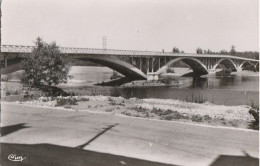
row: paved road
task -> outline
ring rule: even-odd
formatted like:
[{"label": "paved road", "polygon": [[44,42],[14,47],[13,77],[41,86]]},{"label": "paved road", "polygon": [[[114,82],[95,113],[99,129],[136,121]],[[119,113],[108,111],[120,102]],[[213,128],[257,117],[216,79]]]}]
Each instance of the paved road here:
[{"label": "paved road", "polygon": [[2,147],[2,151],[1,158],[3,163],[12,165],[13,162],[7,160],[7,156],[11,153],[15,153],[28,157],[20,163],[27,163],[24,165],[130,165],[164,165],[160,163],[166,163],[174,165],[198,165],[203,166],[209,165],[213,166],[222,165],[258,165],[259,145],[259,132],[248,130],[236,130],[228,128],[221,128],[205,127],[198,125],[173,122],[161,121],[133,118],[101,113],[78,112],[74,111],[27,106],[18,104],[2,103],[2,111],[1,115],[2,125],[1,129],[2,135],[1,139]]}]

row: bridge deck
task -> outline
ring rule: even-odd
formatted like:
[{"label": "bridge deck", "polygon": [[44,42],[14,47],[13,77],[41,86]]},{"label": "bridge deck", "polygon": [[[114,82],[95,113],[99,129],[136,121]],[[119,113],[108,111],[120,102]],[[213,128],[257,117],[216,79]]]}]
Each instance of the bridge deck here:
[{"label": "bridge deck", "polygon": [[[94,55],[92,54],[101,55],[109,55],[130,56],[161,56],[166,57],[164,56],[175,57],[195,57],[200,58],[198,57],[218,58],[228,58],[235,59],[258,62],[259,60],[252,59],[239,57],[227,55],[211,54],[204,54],[184,53],[178,53],[166,52],[146,51],[126,50],[110,49],[106,49],[86,48],[80,48],[64,47],[60,47],[60,49],[61,53],[66,54],[87,54]],[[1,48],[1,53],[31,53],[31,52],[34,47],[35,46],[31,46],[11,45],[2,45]]]}]

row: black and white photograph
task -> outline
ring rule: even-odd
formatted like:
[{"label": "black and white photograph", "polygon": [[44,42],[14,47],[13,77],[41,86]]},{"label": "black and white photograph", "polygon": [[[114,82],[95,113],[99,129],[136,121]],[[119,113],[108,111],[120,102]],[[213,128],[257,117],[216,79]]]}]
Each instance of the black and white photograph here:
[{"label": "black and white photograph", "polygon": [[6,166],[259,166],[259,0],[0,0],[0,64],[1,68],[0,151],[0,166]]}]

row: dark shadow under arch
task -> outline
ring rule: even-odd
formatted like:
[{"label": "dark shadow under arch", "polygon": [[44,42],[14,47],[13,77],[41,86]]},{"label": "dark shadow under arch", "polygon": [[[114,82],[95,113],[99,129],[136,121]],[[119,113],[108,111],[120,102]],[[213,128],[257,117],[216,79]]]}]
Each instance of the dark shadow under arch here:
[{"label": "dark shadow under arch", "polygon": [[84,56],[86,57],[78,58],[74,58],[77,59],[93,62],[97,64],[108,67],[120,73],[128,78],[130,78],[134,80],[144,80],[146,79],[146,75],[141,71],[135,67],[130,64],[127,63],[123,61],[113,57],[97,56]]},{"label": "dark shadow under arch", "polygon": [[199,60],[195,58],[183,57],[179,58],[176,58],[172,60],[165,65],[157,71],[157,74],[160,74],[166,70],[167,68],[168,67],[175,63],[179,61],[181,61],[188,65],[189,66],[190,66],[193,71],[193,76],[198,77],[202,75],[204,75],[208,74],[208,72],[205,65]]},{"label": "dark shadow under arch", "polygon": [[252,63],[248,61],[245,61],[238,67],[241,68],[248,66],[254,66],[254,64],[252,64]]},{"label": "dark shadow under arch", "polygon": [[231,59],[225,58],[224,59],[220,59],[213,67],[213,70],[216,70],[217,67],[222,67],[220,64],[224,65],[225,68],[230,68],[234,71],[237,71],[237,68],[235,63]]}]

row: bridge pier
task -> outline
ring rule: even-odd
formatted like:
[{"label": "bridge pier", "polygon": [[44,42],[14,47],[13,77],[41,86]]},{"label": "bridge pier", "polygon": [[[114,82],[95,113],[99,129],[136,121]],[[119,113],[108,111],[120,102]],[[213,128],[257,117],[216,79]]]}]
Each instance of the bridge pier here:
[{"label": "bridge pier", "polygon": [[242,70],[242,68],[236,68],[237,72],[241,72]]},{"label": "bridge pier", "polygon": [[158,74],[154,72],[149,72],[151,73],[147,73],[147,81],[152,81],[159,80],[159,75]]},{"label": "bridge pier", "polygon": [[213,74],[217,71],[214,69],[208,69],[208,73],[211,74]]}]

